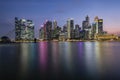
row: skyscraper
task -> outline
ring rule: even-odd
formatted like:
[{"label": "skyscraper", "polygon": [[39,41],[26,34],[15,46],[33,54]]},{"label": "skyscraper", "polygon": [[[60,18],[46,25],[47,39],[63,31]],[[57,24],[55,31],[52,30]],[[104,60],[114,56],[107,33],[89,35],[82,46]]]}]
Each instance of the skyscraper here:
[{"label": "skyscraper", "polygon": [[34,40],[34,25],[32,21],[33,20],[19,19],[16,17],[15,20],[15,40],[19,41],[20,40],[25,40],[29,41]]},{"label": "skyscraper", "polygon": [[53,22],[53,25],[54,31],[57,27],[57,21],[55,19]]},{"label": "skyscraper", "polygon": [[48,21],[48,19],[44,25],[46,35],[45,33],[46,36],[46,39],[49,40],[53,39],[52,38],[52,21]]},{"label": "skyscraper", "polygon": [[86,30],[90,28],[90,23],[88,14],[85,19],[82,23],[82,30]]},{"label": "skyscraper", "polygon": [[96,34],[97,34],[96,31],[97,31],[96,27],[96,23],[94,23],[96,22],[92,23],[91,31],[92,35],[91,33],[92,39],[94,39]]},{"label": "skyscraper", "polygon": [[69,18],[67,21],[67,32],[68,36],[67,34],[68,39],[72,39],[74,36],[72,34],[74,30],[74,20]]},{"label": "skyscraper", "polygon": [[94,20],[95,21],[96,29],[96,33],[98,34],[102,34],[103,32],[103,19],[99,19],[97,15]]},{"label": "skyscraper", "polygon": [[98,21],[99,19],[97,15],[94,19],[94,23],[95,21],[94,26],[96,30],[97,31],[95,31],[97,35],[98,33]]},{"label": "skyscraper", "polygon": [[98,32],[99,34],[103,34],[103,19],[99,19],[98,22]]},{"label": "skyscraper", "polygon": [[67,32],[67,25],[64,25],[63,28],[63,32]]},{"label": "skyscraper", "polygon": [[41,27],[39,31],[39,39],[44,40],[45,38],[45,34],[44,25],[41,25]]},{"label": "skyscraper", "polygon": [[82,23],[83,36],[83,39],[90,39],[90,35],[91,31],[90,33],[91,30],[90,19],[88,15],[87,15],[85,19]]},{"label": "skyscraper", "polygon": [[78,39],[80,38],[80,31],[81,29],[79,25],[77,23],[75,26],[75,38]]},{"label": "skyscraper", "polygon": [[92,38],[95,39],[96,39],[97,34],[98,35],[100,35],[104,34],[103,27],[103,19],[99,19],[97,15],[94,19],[94,23],[92,25]]}]

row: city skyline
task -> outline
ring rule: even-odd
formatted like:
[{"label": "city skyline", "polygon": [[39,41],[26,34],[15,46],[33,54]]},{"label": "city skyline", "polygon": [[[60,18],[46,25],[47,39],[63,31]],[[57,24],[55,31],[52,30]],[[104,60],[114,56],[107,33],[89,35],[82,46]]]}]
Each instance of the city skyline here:
[{"label": "city skyline", "polygon": [[[81,28],[82,26],[82,21],[83,21],[85,16],[88,15],[90,18],[90,22],[91,24],[94,20],[94,17],[97,16],[98,16],[103,19],[104,19],[104,30],[107,31],[109,32],[107,33],[119,32],[119,30],[120,22],[119,24],[120,18],[119,14],[120,12],[118,11],[119,7],[119,3],[120,1],[116,0],[90,0],[92,1],[84,0],[65,0],[67,1],[61,0],[62,1],[54,0],[49,1],[47,0],[39,0],[41,1],[33,0],[26,1],[22,0],[21,1],[17,0],[10,0],[12,1],[5,0],[1,0],[0,7],[1,16],[0,21],[0,36],[2,36],[4,35],[10,31],[15,28],[14,21],[14,19],[15,17],[28,19],[33,20],[33,22],[35,25],[35,32],[36,32],[35,36],[38,37],[39,32],[37,31],[41,28],[40,27],[44,22],[47,19],[52,21],[55,20],[58,22],[58,26],[63,27],[66,22],[68,18],[74,18],[75,24],[79,24]],[[13,38],[14,38],[12,34],[11,36]]]}]

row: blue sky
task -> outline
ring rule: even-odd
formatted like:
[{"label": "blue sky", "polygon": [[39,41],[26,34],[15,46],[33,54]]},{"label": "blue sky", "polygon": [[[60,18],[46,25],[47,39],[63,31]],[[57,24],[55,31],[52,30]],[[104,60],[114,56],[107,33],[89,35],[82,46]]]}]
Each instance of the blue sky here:
[{"label": "blue sky", "polygon": [[[119,6],[120,0],[0,0],[0,37],[4,35],[13,29],[14,29],[14,17],[29,19],[32,19],[35,25],[35,29],[36,33],[35,36],[38,37],[38,30],[40,29],[40,25],[41,25],[44,23],[46,19],[49,20],[57,20],[59,26],[64,26],[62,25],[66,24],[66,20],[69,18],[74,18],[75,24],[80,24],[78,25],[82,26],[82,21],[84,20],[86,15],[89,15],[91,23],[93,22],[95,16],[98,16],[104,20],[104,30],[108,31],[110,33],[116,32],[120,32],[120,12],[119,7],[120,9],[120,4]],[[14,33],[13,31],[11,35],[8,35],[12,38],[14,38]]]}]

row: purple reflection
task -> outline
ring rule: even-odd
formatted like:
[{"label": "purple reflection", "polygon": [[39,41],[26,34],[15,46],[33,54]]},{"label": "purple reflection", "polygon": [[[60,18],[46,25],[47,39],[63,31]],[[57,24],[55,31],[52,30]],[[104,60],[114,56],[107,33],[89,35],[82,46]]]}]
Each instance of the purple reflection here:
[{"label": "purple reflection", "polygon": [[84,54],[84,43],[83,42],[79,42],[78,46],[79,50],[78,48],[79,55],[80,57],[83,52]]},{"label": "purple reflection", "polygon": [[47,51],[48,53],[47,49],[48,51],[47,46],[47,42],[40,42],[39,45],[39,54],[40,66],[41,67],[40,70],[44,72],[46,71],[47,65],[47,58],[48,60],[47,55]]}]

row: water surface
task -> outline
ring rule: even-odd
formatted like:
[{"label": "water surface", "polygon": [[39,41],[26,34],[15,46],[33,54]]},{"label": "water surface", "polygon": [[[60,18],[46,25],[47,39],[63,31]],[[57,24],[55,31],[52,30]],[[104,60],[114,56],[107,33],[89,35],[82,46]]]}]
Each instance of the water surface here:
[{"label": "water surface", "polygon": [[0,80],[6,79],[9,80],[9,79],[14,80],[68,80],[66,79],[73,80],[81,80],[79,79],[86,80],[107,80],[114,79],[112,80],[119,79],[120,79],[119,74],[120,76],[120,42],[40,42],[38,43],[26,43],[6,44],[0,44]]}]

